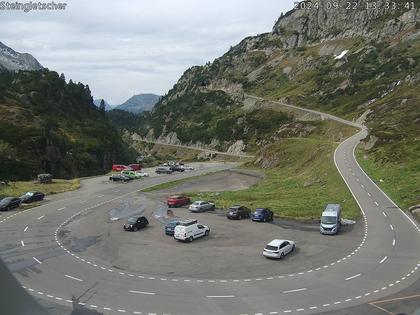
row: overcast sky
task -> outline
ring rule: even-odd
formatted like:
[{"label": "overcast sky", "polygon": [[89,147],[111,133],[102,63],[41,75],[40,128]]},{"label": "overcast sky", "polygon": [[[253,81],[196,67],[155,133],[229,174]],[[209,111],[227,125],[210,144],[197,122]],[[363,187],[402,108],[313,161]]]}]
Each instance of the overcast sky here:
[{"label": "overcast sky", "polygon": [[164,94],[169,90],[187,68],[194,65],[201,65],[219,56],[245,37],[271,31],[273,24],[280,14],[291,9],[294,1],[290,0],[129,0],[117,1],[91,0],[68,0],[66,10],[53,12],[25,12],[0,11],[0,41],[19,52],[28,52],[35,56],[42,65],[52,70],[65,74],[66,78],[89,85],[95,98],[103,98],[112,104],[119,104],[135,94],[144,93]]}]

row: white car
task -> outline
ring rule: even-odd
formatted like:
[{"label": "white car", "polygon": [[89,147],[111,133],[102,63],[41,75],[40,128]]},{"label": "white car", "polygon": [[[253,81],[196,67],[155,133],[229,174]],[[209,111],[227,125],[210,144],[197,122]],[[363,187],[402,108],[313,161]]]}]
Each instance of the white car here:
[{"label": "white car", "polygon": [[195,201],[189,206],[189,210],[192,212],[203,212],[209,210],[215,210],[215,204],[210,202],[204,201]]},{"label": "white car", "polygon": [[208,236],[210,232],[210,228],[207,226],[198,223],[197,220],[184,220],[186,221],[181,221],[180,224],[175,227],[174,233],[174,237],[176,240],[192,242],[194,239],[205,236]]},{"label": "white car", "polygon": [[146,172],[142,170],[138,171],[137,171],[134,173],[140,177],[149,177],[149,174]]},{"label": "white car", "polygon": [[271,241],[271,242],[267,244],[263,251],[263,255],[268,258],[276,258],[278,259],[282,258],[291,252],[294,251],[295,247],[295,243],[294,242],[289,240],[284,240],[276,239]]}]

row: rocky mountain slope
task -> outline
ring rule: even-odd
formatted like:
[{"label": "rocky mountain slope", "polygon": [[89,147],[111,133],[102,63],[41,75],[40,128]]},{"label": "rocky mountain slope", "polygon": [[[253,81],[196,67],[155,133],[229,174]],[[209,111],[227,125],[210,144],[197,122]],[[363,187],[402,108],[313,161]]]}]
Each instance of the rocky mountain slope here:
[{"label": "rocky mountain slope", "polygon": [[161,96],[154,94],[139,94],[133,96],[127,100],[127,101],[120,105],[115,106],[115,109],[124,110],[135,114],[143,112],[152,110],[155,105],[159,100]]},{"label": "rocky mountain slope", "polygon": [[[113,109],[109,103],[105,100],[104,99],[105,106],[105,110],[108,111],[112,110]],[[103,99],[94,99],[93,101],[95,106],[99,107],[102,100]]]},{"label": "rocky mountain slope", "polygon": [[16,71],[21,70],[39,70],[43,68],[41,64],[31,55],[27,53],[20,53],[15,51],[11,48],[0,42],[0,70]]},{"label": "rocky mountain slope", "polygon": [[0,72],[0,180],[20,180],[33,178],[36,174],[45,172],[52,173],[55,178],[68,178],[101,174],[109,171],[112,163],[122,163],[129,162],[129,154],[122,143],[120,135],[105,116],[93,103],[89,87],[79,83],[67,82],[55,72],[45,69],[37,71]]}]

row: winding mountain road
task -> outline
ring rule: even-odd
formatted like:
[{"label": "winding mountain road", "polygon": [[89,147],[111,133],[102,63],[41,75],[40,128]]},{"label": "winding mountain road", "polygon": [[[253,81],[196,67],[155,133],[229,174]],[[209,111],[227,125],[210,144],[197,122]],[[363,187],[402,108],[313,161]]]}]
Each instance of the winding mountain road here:
[{"label": "winding mountain road", "polygon": [[[416,223],[399,208],[364,172],[355,159],[354,151],[359,141],[367,135],[367,129],[363,129],[340,144],[334,153],[334,163],[361,209],[363,215],[364,233],[357,248],[349,248],[345,256],[333,261],[326,256],[323,264],[308,270],[299,269],[298,264],[293,274],[274,274],[259,278],[253,277],[251,269],[247,278],[240,279],[220,278],[216,279],[165,277],[148,274],[140,274],[118,269],[108,263],[94,257],[84,257],[83,252],[71,251],[62,242],[62,237],[66,232],[66,225],[72,222],[81,222],[90,211],[107,211],[113,203],[135,193],[141,188],[175,179],[211,171],[232,168],[233,164],[220,165],[213,168],[175,176],[163,176],[116,187],[98,179],[86,180],[81,190],[56,196],[54,202],[27,211],[1,215],[0,221],[0,254],[10,269],[28,292],[38,298],[49,300],[71,310],[78,306],[93,312],[108,314],[168,314],[177,315],[218,314],[247,315],[309,314],[340,309],[380,299],[407,288],[419,278],[420,256],[420,230]],[[299,255],[295,255],[293,260],[299,260]],[[87,298],[77,299],[82,294]],[[346,122],[354,126],[354,122]]]}]

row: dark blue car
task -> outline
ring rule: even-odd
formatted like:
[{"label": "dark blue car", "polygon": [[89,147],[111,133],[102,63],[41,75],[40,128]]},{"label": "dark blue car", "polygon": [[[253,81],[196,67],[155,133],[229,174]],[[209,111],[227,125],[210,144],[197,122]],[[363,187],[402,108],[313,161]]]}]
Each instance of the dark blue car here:
[{"label": "dark blue car", "polygon": [[270,209],[266,208],[257,208],[252,214],[252,221],[266,222],[273,221],[273,213]]},{"label": "dark blue car", "polygon": [[173,236],[174,234],[175,227],[180,224],[181,220],[177,219],[175,219],[166,224],[165,229],[165,234],[168,235]]}]

